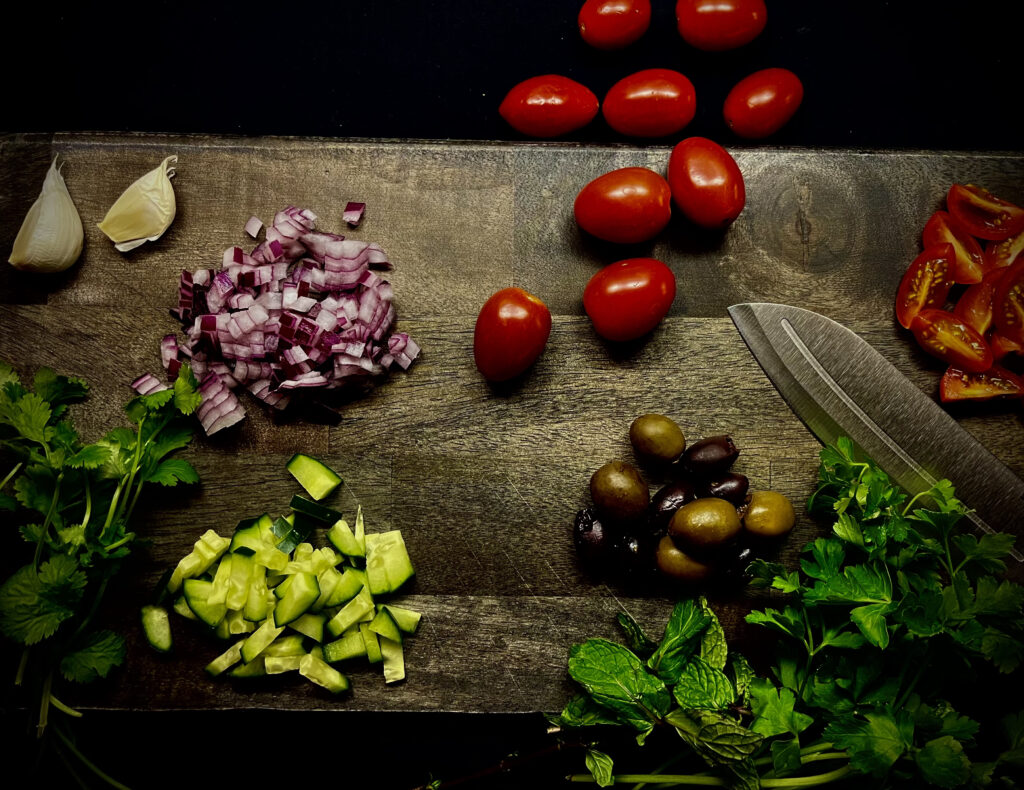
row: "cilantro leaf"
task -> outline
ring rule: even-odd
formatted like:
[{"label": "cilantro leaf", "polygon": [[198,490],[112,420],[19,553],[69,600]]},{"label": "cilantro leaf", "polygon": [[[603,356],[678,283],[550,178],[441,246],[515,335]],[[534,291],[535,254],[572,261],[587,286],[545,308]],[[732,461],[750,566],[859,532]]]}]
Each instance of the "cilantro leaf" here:
[{"label": "cilantro leaf", "polygon": [[0,511],[13,511],[17,509],[18,503],[16,499],[6,494],[0,493]]},{"label": "cilantro leaf", "polygon": [[675,683],[686,662],[698,646],[697,637],[710,624],[710,617],[703,612],[699,604],[691,599],[677,602],[667,623],[664,636],[658,647],[647,661],[647,666],[666,683]]},{"label": "cilantro leaf", "polygon": [[951,736],[947,735],[929,741],[914,755],[914,759],[924,779],[931,784],[944,788],[953,788],[964,784],[970,776],[970,762],[963,752],[962,744]]},{"label": "cilantro leaf", "polygon": [[9,383],[20,384],[20,379],[10,364],[4,361],[0,360],[0,388],[4,387]]},{"label": "cilantro leaf", "polygon": [[59,375],[53,370],[47,367],[40,367],[34,377],[33,387],[36,394],[53,406],[75,402],[86,397],[89,389],[87,383],[81,379]]},{"label": "cilantro leaf", "polygon": [[97,444],[92,444],[84,447],[65,461],[66,465],[75,468],[95,469],[101,467],[110,459],[111,453],[111,447]]},{"label": "cilantro leaf", "polygon": [[154,482],[166,486],[176,486],[179,481],[185,483],[193,483],[198,482],[199,478],[198,474],[188,462],[181,459],[169,459],[160,463],[155,470],[144,478],[146,482]]},{"label": "cilantro leaf", "polygon": [[45,466],[36,464],[26,468],[16,480],[14,486],[17,500],[25,507],[45,515],[49,512],[51,503],[53,499],[56,479],[51,469]]},{"label": "cilantro leaf", "polygon": [[683,668],[679,678],[672,691],[676,701],[683,709],[712,709],[717,710],[726,708],[735,700],[735,691],[732,684],[724,673],[718,669],[709,665],[699,657],[694,656]]},{"label": "cilantro leaf", "polygon": [[47,429],[52,413],[48,404],[35,393],[26,393],[16,401],[10,404],[8,408],[0,410],[0,422],[8,424],[20,433],[25,439],[42,444],[47,443],[52,435],[52,429]]},{"label": "cilantro leaf", "polygon": [[185,364],[180,368],[179,373],[173,386],[173,399],[175,408],[183,414],[190,415],[198,408],[202,401],[202,396],[198,391],[198,384],[189,365]]},{"label": "cilantro leaf", "polygon": [[585,762],[586,766],[592,775],[596,784],[600,787],[607,787],[614,784],[613,772],[613,761],[611,757],[604,753],[592,748],[586,750]]},{"label": "cilantro leaf", "polygon": [[850,754],[850,764],[859,771],[880,777],[912,746],[913,723],[908,712],[896,714],[885,710],[866,711],[863,718],[848,715],[835,720],[826,727],[822,736]]},{"label": "cilantro leaf", "polygon": [[12,639],[26,645],[33,645],[52,635],[63,622],[74,615],[74,607],[79,603],[86,580],[85,574],[77,569],[77,564],[72,558],[57,554],[53,559],[42,564],[38,574],[32,565],[24,566],[9,577],[0,588],[0,631]]},{"label": "cilantro leaf", "polygon": [[616,714],[619,720],[639,731],[647,730],[668,710],[670,703],[669,692],[662,681],[647,671],[640,659],[623,646],[603,639],[591,639],[570,649],[568,667],[569,675],[586,690],[595,701]]},{"label": "cilantro leaf", "polygon": [[749,689],[752,710],[755,716],[750,729],[767,737],[787,733],[798,735],[813,723],[814,719],[808,715],[795,711],[796,697],[789,688],[778,689],[767,679],[758,678],[751,682]]},{"label": "cilantro leaf", "polygon": [[125,644],[122,637],[109,630],[103,630],[90,633],[75,650],[66,654],[60,664],[61,672],[67,680],[80,683],[87,683],[101,677],[105,677],[113,668],[122,664],[125,657]]}]

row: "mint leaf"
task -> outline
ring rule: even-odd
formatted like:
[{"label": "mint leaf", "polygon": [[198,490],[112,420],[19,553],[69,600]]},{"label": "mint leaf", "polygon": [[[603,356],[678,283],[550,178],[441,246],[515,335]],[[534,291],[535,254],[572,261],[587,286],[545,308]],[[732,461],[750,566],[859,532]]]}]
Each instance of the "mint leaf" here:
[{"label": "mint leaf", "polygon": [[577,694],[567,703],[556,722],[559,726],[574,727],[579,727],[603,725],[616,725],[620,722],[606,709],[596,703],[587,694]]},{"label": "mint leaf", "polygon": [[603,787],[611,786],[614,782],[613,773],[613,761],[611,757],[604,753],[592,748],[586,751],[585,761],[586,767],[590,772],[598,786]]},{"label": "mint leaf", "polygon": [[929,784],[944,788],[953,788],[964,784],[971,775],[971,765],[963,750],[962,745],[952,737],[947,735],[929,741],[914,755],[914,759],[922,775]]},{"label": "mint leaf", "polygon": [[101,677],[105,677],[113,668],[122,664],[125,657],[125,644],[123,638],[108,629],[90,633],[75,650],[66,654],[60,664],[61,672],[67,680],[80,683],[87,683]]},{"label": "mint leaf", "polygon": [[662,641],[647,662],[647,666],[664,681],[669,684],[676,682],[685,663],[697,648],[697,636],[706,628],[710,621],[710,617],[704,613],[696,602],[691,599],[676,604],[670,616]]},{"label": "mint leaf", "polygon": [[711,709],[718,710],[727,708],[735,699],[735,691],[727,676],[720,670],[711,666],[699,657],[693,657],[684,667],[676,684],[673,688],[673,695],[678,704],[685,709]]},{"label": "mint leaf", "polygon": [[758,678],[751,682],[749,689],[752,710],[755,716],[750,729],[767,737],[787,733],[797,735],[811,725],[814,721],[811,716],[795,711],[796,696],[789,688],[778,689],[767,679]]},{"label": "mint leaf", "polygon": [[620,611],[617,615],[617,619],[625,634],[627,644],[631,650],[641,658],[647,658],[657,647],[657,643],[650,639],[632,616],[626,612]]},{"label": "mint leaf", "polygon": [[850,754],[850,764],[857,770],[881,778],[897,760],[912,747],[913,725],[909,713],[902,712],[895,717],[889,710],[867,711],[862,718],[844,716],[829,724],[822,736]]},{"label": "mint leaf", "polygon": [[700,656],[709,666],[717,670],[722,670],[726,665],[728,657],[728,646],[725,632],[718,618],[703,596],[699,599],[702,612],[711,619],[701,637]]},{"label": "mint leaf", "polygon": [[742,726],[729,716],[715,711],[674,709],[664,720],[676,728],[678,734],[712,765],[723,765],[742,762],[756,752],[765,739],[761,735]]},{"label": "mint leaf", "polygon": [[595,701],[616,714],[619,720],[639,731],[647,730],[667,712],[671,699],[664,683],[646,670],[642,662],[624,646],[602,639],[591,639],[570,649],[568,667],[569,675],[586,690]]},{"label": "mint leaf", "polygon": [[732,680],[736,693],[738,699],[745,701],[749,686],[756,676],[751,666],[744,656],[740,654],[733,654],[730,659],[730,667]]},{"label": "mint leaf", "polygon": [[166,486],[176,486],[179,481],[190,484],[198,482],[199,478],[198,474],[188,462],[180,459],[169,459],[160,463],[153,472],[144,477],[146,482],[154,482]]}]

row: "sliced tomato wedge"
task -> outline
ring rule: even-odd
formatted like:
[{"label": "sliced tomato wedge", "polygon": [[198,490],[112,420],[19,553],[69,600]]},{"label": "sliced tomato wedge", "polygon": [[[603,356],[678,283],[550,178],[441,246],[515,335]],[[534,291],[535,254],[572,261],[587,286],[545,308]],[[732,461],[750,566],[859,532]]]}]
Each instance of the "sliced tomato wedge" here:
[{"label": "sliced tomato wedge", "polygon": [[993,308],[993,319],[997,332],[1015,343],[1024,345],[1024,257],[1005,270],[994,295]]},{"label": "sliced tomato wedge", "polygon": [[950,243],[943,243],[925,249],[911,264],[902,278],[896,297],[896,315],[903,328],[910,328],[916,315],[923,309],[943,307],[950,290],[954,284],[953,269],[955,255],[953,247]]},{"label": "sliced tomato wedge", "polygon": [[988,332],[993,322],[993,303],[998,284],[1007,270],[1003,268],[988,272],[981,282],[968,286],[957,302],[953,313],[965,323],[982,335]]},{"label": "sliced tomato wedge", "polygon": [[960,368],[968,372],[983,372],[992,366],[993,355],[983,336],[967,325],[949,311],[935,309],[925,309],[918,314],[911,327],[917,341],[923,350],[953,366]]},{"label": "sliced tomato wedge", "polygon": [[940,382],[940,399],[944,402],[968,400],[987,400],[998,397],[1024,397],[1024,379],[998,366],[994,366],[987,371],[979,373],[972,373],[951,366],[943,376]]},{"label": "sliced tomato wedge", "polygon": [[977,240],[953,217],[946,211],[938,210],[931,216],[925,226],[922,236],[923,246],[927,248],[943,243],[953,244],[956,258],[953,275],[955,283],[970,284],[981,282],[985,271],[986,263],[982,249]]},{"label": "sliced tomato wedge", "polygon": [[1024,230],[1024,209],[1000,198],[983,188],[972,184],[964,185],[954,183],[947,195],[947,207],[950,214],[954,217],[974,236],[988,240],[1004,240]]},{"label": "sliced tomato wedge", "polygon": [[1015,342],[1006,338],[997,332],[993,332],[988,336],[987,341],[993,353],[994,362],[998,362],[1010,354],[1024,354],[1024,345]]},{"label": "sliced tomato wedge", "polygon": [[986,269],[993,269],[1011,266],[1024,251],[1024,231],[1002,241],[993,241],[988,243],[984,249]]}]

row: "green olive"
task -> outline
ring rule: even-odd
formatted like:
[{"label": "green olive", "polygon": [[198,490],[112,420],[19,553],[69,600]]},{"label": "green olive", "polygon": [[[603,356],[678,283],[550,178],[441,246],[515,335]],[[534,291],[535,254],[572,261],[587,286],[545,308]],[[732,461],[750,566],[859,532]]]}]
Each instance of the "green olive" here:
[{"label": "green olive", "polygon": [[656,561],[659,571],[665,575],[680,581],[697,582],[705,580],[714,573],[714,567],[696,560],[679,549],[670,537],[664,535],[659,542],[656,552]]},{"label": "green olive", "polygon": [[591,495],[594,503],[600,513],[609,519],[624,522],[640,519],[645,516],[650,497],[649,490],[637,469],[628,463],[617,461],[612,461],[599,468],[593,475],[590,482]]},{"label": "green olive", "polygon": [[793,527],[795,523],[795,512],[793,506],[786,496],[774,491],[755,491],[750,495],[743,518],[743,525],[747,531],[759,536],[768,537],[776,537],[788,533]]},{"label": "green olive", "polygon": [[719,547],[731,540],[740,532],[742,525],[735,507],[726,500],[715,498],[701,498],[688,503],[675,512],[669,526],[669,535],[696,549],[710,549]]},{"label": "green olive", "polygon": [[645,414],[635,419],[631,425],[629,434],[631,443],[638,456],[645,460],[663,463],[671,463],[677,460],[685,448],[685,440],[681,429],[675,422],[666,416],[655,414]]}]

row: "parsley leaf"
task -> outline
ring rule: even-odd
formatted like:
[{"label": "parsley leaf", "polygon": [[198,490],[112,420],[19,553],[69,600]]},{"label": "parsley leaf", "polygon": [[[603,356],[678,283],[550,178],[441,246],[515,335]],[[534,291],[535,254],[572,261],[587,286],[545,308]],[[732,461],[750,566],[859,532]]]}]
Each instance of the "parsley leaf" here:
[{"label": "parsley leaf", "polygon": [[796,695],[788,688],[778,689],[767,679],[758,678],[751,683],[749,689],[751,705],[755,718],[751,725],[752,730],[768,737],[781,734],[790,733],[795,736],[809,727],[814,721],[812,717],[795,710]]},{"label": "parsley leaf", "polygon": [[822,736],[849,753],[851,765],[858,770],[881,778],[890,767],[912,747],[913,723],[908,712],[902,712],[897,715],[885,710],[866,711],[862,718],[850,715],[839,718],[828,725]]},{"label": "parsley leaf", "polygon": [[924,779],[931,784],[944,788],[952,788],[960,786],[966,782],[971,774],[971,765],[963,750],[962,744],[951,736],[947,735],[929,741],[914,755],[914,759]]}]

